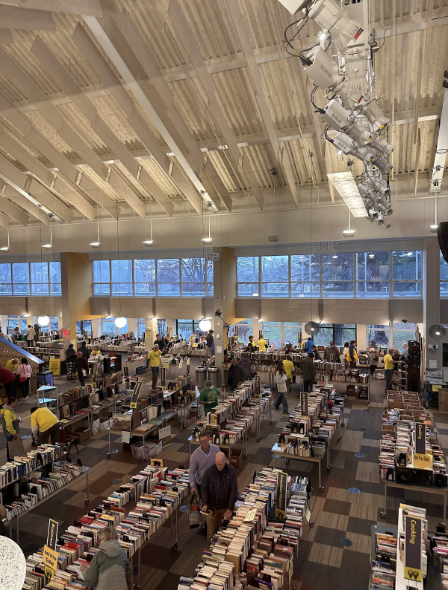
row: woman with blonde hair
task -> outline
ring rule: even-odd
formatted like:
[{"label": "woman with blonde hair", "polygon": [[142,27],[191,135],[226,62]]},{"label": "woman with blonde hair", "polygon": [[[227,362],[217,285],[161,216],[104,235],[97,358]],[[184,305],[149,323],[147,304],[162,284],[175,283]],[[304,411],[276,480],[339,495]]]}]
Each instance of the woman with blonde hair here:
[{"label": "woman with blonde hair", "polygon": [[117,539],[117,534],[114,527],[108,527],[104,532],[104,537],[99,547],[100,551],[96,553],[91,562],[89,567],[82,572],[84,581],[87,587],[96,590],[127,590],[131,587],[132,577],[132,572],[130,563],[125,552]]}]

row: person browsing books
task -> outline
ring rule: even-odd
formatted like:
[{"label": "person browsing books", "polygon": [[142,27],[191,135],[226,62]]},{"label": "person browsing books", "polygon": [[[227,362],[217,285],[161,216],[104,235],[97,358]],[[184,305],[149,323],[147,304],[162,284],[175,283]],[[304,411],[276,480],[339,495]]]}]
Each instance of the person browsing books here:
[{"label": "person browsing books", "polygon": [[18,366],[19,365],[19,361],[18,358],[12,358],[14,359],[10,359],[5,365],[5,368],[15,374]]},{"label": "person browsing books", "polygon": [[0,411],[0,416],[2,423],[3,429],[7,442],[7,460],[10,461],[11,459],[8,442],[12,440],[16,440],[19,429],[19,425],[21,418],[16,415],[14,408],[17,402],[17,397],[9,397],[7,403]]},{"label": "person browsing books", "polygon": [[238,365],[237,360],[234,356],[231,360],[231,362],[228,373],[227,383],[230,387],[232,392],[236,389],[241,382],[245,381],[246,377],[245,371],[241,365]]},{"label": "person browsing books", "polygon": [[19,382],[23,400],[27,399],[29,392],[29,385],[31,377],[32,372],[32,368],[29,364],[27,358],[23,357],[21,360],[21,364],[19,364],[16,370],[16,374],[19,378]]},{"label": "person browsing books", "polygon": [[292,358],[289,354],[283,362],[283,365],[286,373],[287,381],[286,386],[287,384],[287,390],[289,393],[290,389],[293,375],[294,367],[294,363],[292,362]]},{"label": "person browsing books", "polygon": [[199,399],[199,403],[203,405],[205,414],[207,414],[217,405],[218,401],[218,397],[222,394],[215,386],[214,388],[212,381],[208,380],[204,382],[204,387],[201,391]]},{"label": "person browsing books", "polygon": [[5,392],[7,398],[14,396],[15,392],[15,383],[16,377],[14,373],[10,370],[6,368],[0,368],[0,383],[3,384]]},{"label": "person browsing books", "polygon": [[104,532],[104,537],[99,547],[99,551],[95,554],[88,567],[82,571],[84,583],[87,587],[96,590],[126,590],[130,587],[132,579],[132,569],[130,563],[124,550],[117,539],[117,534],[114,527],[107,527]]},{"label": "person browsing books", "polygon": [[152,377],[152,387],[153,391],[156,388],[157,384],[162,353],[159,349],[158,344],[155,344],[150,352],[148,356],[147,367],[149,363],[151,369]]},{"label": "person browsing books", "polygon": [[267,345],[267,341],[261,336],[257,344],[260,352],[265,352],[266,350]]},{"label": "person browsing books", "polygon": [[38,444],[47,444],[51,436],[51,444],[54,444],[59,441],[59,429],[60,425],[59,420],[51,411],[51,410],[45,407],[33,407],[31,410],[31,428],[35,441],[38,441]]},{"label": "person browsing books", "polygon": [[82,387],[85,383],[85,378],[87,377],[89,370],[88,361],[85,359],[80,351],[76,352],[75,369],[77,371],[79,380]]},{"label": "person browsing books", "polygon": [[316,373],[316,368],[313,359],[314,355],[311,351],[301,362],[301,367],[303,383],[304,391],[309,393],[312,389],[312,385],[314,381]]},{"label": "person browsing books", "polygon": [[215,458],[215,464],[207,469],[202,480],[201,492],[201,496],[203,504],[203,512],[208,513],[206,518],[207,524],[207,543],[209,546],[214,534],[219,528],[224,520],[230,520],[238,496],[237,475],[234,467],[226,462],[226,458],[223,452],[218,452]]},{"label": "person browsing books", "polygon": [[308,338],[305,345],[305,352],[309,354],[310,353],[312,352],[312,348],[314,345],[314,343],[311,337],[308,337]]},{"label": "person browsing books", "polygon": [[200,446],[191,454],[189,469],[189,480],[192,493],[197,495],[200,500],[201,496],[201,486],[204,475],[207,469],[215,464],[215,457],[220,451],[218,446],[210,443],[210,439],[208,434],[206,431],[202,431],[199,436],[199,440]]}]

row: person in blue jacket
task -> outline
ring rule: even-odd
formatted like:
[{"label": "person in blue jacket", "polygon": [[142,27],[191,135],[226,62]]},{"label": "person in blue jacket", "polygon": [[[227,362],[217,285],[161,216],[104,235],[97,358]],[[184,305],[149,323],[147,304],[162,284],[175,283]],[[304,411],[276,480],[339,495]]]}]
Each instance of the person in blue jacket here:
[{"label": "person in blue jacket", "polygon": [[313,352],[312,348],[314,345],[314,343],[311,337],[309,337],[305,345],[305,352],[309,354],[309,353]]}]

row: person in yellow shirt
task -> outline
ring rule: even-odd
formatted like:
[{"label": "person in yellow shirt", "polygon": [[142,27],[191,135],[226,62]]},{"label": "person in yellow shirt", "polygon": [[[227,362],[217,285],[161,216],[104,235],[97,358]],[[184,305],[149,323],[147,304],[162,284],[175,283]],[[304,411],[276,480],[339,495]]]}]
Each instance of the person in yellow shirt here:
[{"label": "person in yellow shirt", "polygon": [[51,444],[54,444],[59,441],[59,426],[60,428],[59,420],[51,411],[51,410],[45,407],[33,407],[31,410],[31,429],[36,442],[38,439],[38,444],[47,444],[51,436]]},{"label": "person in yellow shirt", "polygon": [[18,358],[12,358],[14,359],[10,359],[5,365],[5,368],[14,373],[15,375],[18,365],[19,365],[19,361]]},{"label": "person in yellow shirt", "polygon": [[389,349],[388,353],[384,357],[384,363],[386,387],[386,391],[392,390],[392,384],[394,369],[394,365],[395,361],[394,361],[392,356],[393,352],[393,349]]},{"label": "person in yellow shirt", "polygon": [[8,442],[12,440],[16,440],[19,429],[19,422],[21,422],[21,418],[16,415],[14,408],[17,402],[17,398],[13,396],[9,397],[7,403],[0,410],[0,421],[3,427],[3,431],[7,441],[7,461],[11,460],[10,452]]},{"label": "person in yellow shirt", "polygon": [[291,383],[293,375],[294,367],[294,365],[292,361],[291,356],[288,355],[284,361],[283,362],[287,378],[287,392],[290,392]]},{"label": "person in yellow shirt", "polygon": [[267,344],[266,339],[265,341],[262,335],[261,337],[258,341],[257,344],[260,352],[265,352],[266,350]]},{"label": "person in yellow shirt", "polygon": [[93,350],[91,352],[91,357],[99,356],[101,353],[98,346],[94,346]]},{"label": "person in yellow shirt", "polygon": [[162,352],[159,349],[159,347],[156,343],[148,355],[147,367],[149,363],[151,369],[152,375],[152,389],[156,389],[158,378],[161,361]]}]

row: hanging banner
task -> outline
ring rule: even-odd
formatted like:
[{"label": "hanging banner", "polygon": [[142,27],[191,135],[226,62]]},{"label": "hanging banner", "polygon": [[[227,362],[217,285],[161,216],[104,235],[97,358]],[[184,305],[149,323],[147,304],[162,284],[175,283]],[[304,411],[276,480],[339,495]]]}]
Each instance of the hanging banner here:
[{"label": "hanging banner", "polygon": [[49,363],[49,371],[53,372],[54,377],[55,376],[60,376],[61,366],[61,360],[56,358],[50,358]]},{"label": "hanging banner", "polygon": [[417,422],[415,426],[416,426],[415,452],[418,454],[426,454],[426,425],[423,423]]},{"label": "hanging banner", "polygon": [[58,535],[58,522],[50,518],[48,526],[47,539],[47,546],[51,548],[51,549],[55,549]]},{"label": "hanging banner", "polygon": [[421,519],[410,516],[405,516],[405,560],[404,577],[409,580],[420,582],[422,581],[421,556],[422,554],[422,524]]},{"label": "hanging banner", "polygon": [[284,472],[280,472],[278,476],[277,483],[277,495],[275,511],[275,517],[279,519],[285,519],[286,517],[287,486],[287,480],[288,474]]},{"label": "hanging banner", "polygon": [[302,342],[302,331],[299,331],[298,334],[298,344],[301,344]]},{"label": "hanging banner", "polygon": [[163,367],[161,369],[161,386],[164,387],[166,386],[166,369],[167,368]]},{"label": "hanging banner", "polygon": [[300,400],[301,414],[304,418],[308,416],[308,393],[306,392],[300,392]]}]

